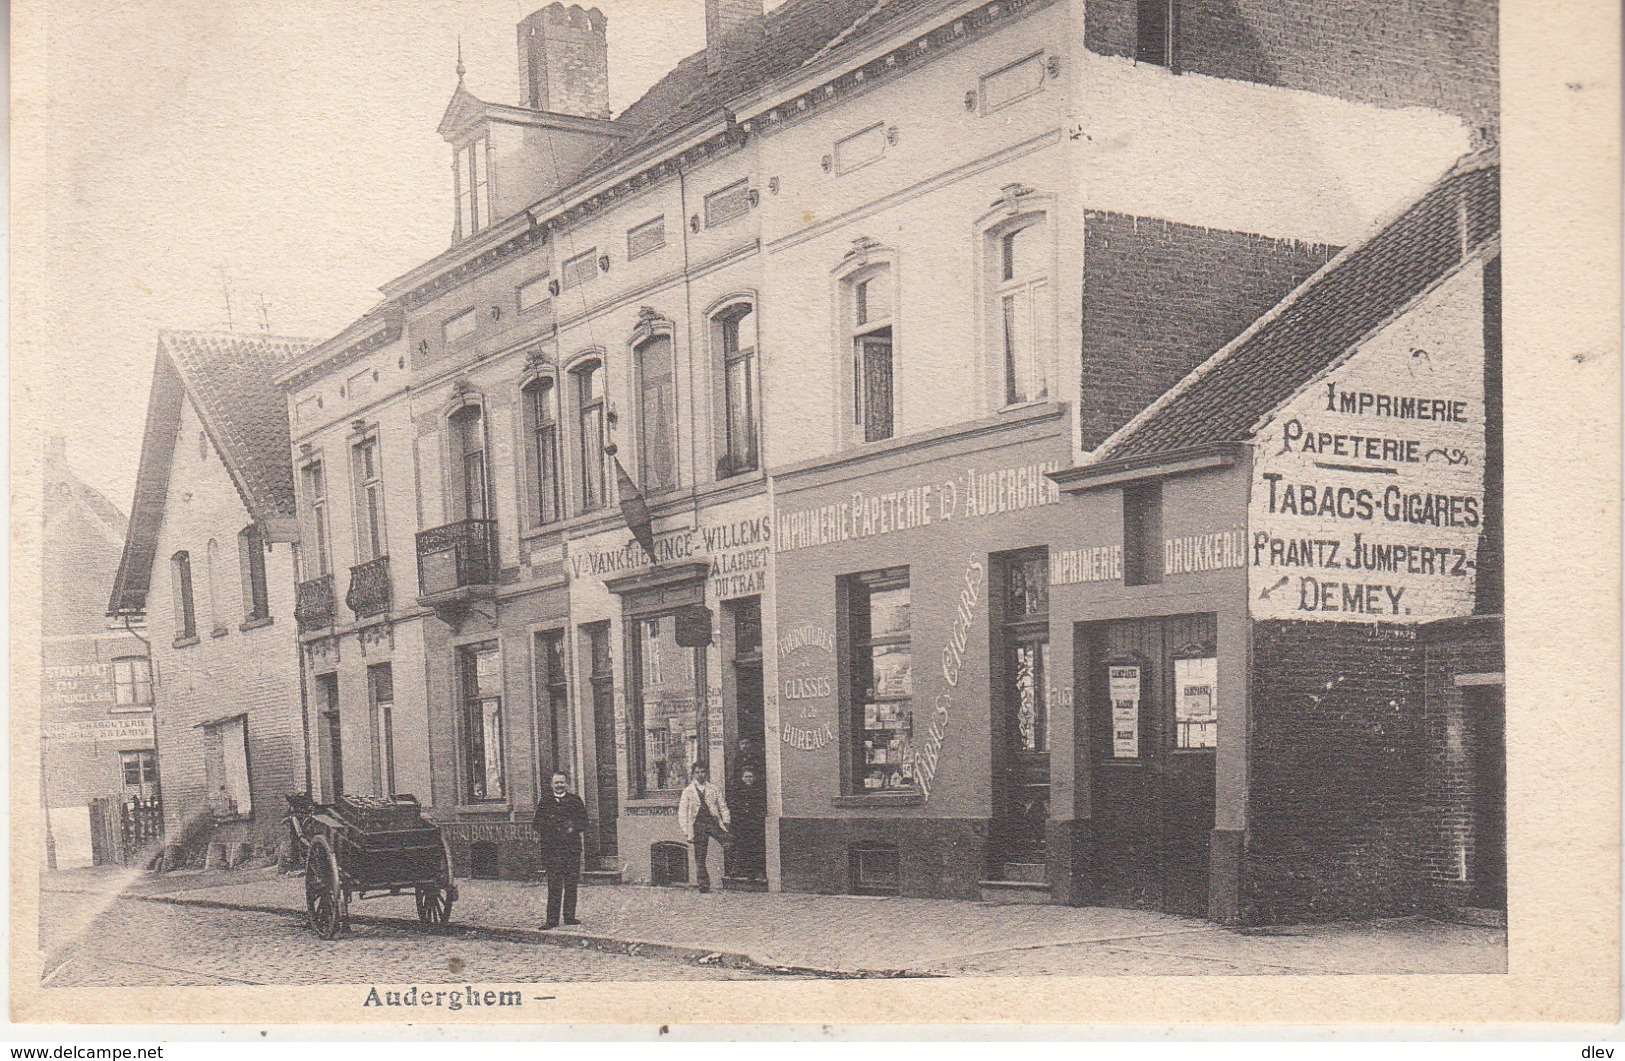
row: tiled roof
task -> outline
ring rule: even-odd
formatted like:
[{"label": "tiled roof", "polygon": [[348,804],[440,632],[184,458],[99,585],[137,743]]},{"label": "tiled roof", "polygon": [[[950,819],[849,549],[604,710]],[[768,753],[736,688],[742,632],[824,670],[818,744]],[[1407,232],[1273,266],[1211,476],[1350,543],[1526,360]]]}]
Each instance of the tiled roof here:
[{"label": "tiled roof", "polygon": [[176,438],[185,398],[190,397],[253,520],[290,520],[296,513],[286,398],[274,381],[279,373],[313,345],[307,340],[203,331],[167,331],[160,333],[140,464],[128,532],[109,608],[109,614],[138,614],[144,610],[158,534],[162,526]]},{"label": "tiled roof", "polygon": [[1146,457],[1208,444],[1247,440],[1256,424],[1334,365],[1381,324],[1457,266],[1474,248],[1499,234],[1499,161],[1494,155],[1464,160],[1398,217],[1365,242],[1345,250],[1224,349],[1205,362],[1103,446],[1098,461]]},{"label": "tiled roof", "polygon": [[790,0],[765,15],[764,32],[758,43],[730,57],[729,62],[714,74],[709,71],[704,50],[685,58],[615,119],[615,123],[637,134],[608,148],[589,166],[590,173],[688,126],[720,117],[726,103],[791,73],[809,60],[850,47],[926,6],[931,0]]}]

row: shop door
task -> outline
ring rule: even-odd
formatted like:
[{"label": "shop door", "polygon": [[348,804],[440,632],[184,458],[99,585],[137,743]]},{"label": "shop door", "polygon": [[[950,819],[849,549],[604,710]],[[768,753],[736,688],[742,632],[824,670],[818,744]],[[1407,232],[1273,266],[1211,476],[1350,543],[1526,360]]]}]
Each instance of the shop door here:
[{"label": "shop door", "polygon": [[595,756],[597,851],[599,858],[618,854],[618,799],[617,764],[613,707],[613,679],[609,624],[601,623],[587,627]]},{"label": "shop door", "polygon": [[1473,791],[1474,847],[1472,866],[1472,906],[1504,910],[1506,905],[1505,725],[1503,686],[1473,686],[1467,690]]},{"label": "shop door", "polygon": [[[1048,551],[1041,548],[996,559],[995,619],[997,623],[994,673],[994,814],[989,872],[997,879],[1033,879],[1030,868],[1045,862],[1050,782],[1049,719],[1047,692],[1049,686]],[[1011,866],[1028,866],[1027,875],[1018,876],[1022,871]]]},{"label": "shop door", "polygon": [[1086,871],[1088,891],[1094,902],[1204,916],[1208,915],[1209,847],[1215,812],[1214,762],[1217,734],[1215,619],[1211,614],[1079,625],[1077,640],[1078,659],[1087,677],[1086,720],[1091,758],[1092,854]]},{"label": "shop door", "polygon": [[[732,815],[735,845],[728,853],[726,867],[728,876],[753,881],[766,881],[766,821],[765,728],[760,599],[750,598],[727,603],[726,607],[732,619],[731,648],[733,655],[733,725],[736,741],[728,757],[728,785],[726,793]],[[751,776],[751,784],[744,783],[747,770]]]}]

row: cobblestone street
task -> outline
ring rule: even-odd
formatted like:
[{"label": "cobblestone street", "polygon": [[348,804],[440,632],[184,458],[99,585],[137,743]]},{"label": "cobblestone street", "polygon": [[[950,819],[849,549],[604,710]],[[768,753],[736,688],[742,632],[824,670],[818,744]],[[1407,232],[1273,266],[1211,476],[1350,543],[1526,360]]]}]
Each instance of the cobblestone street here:
[{"label": "cobblestone street", "polygon": [[95,917],[74,916],[84,896],[46,893],[42,898],[46,985],[62,987],[195,986],[348,983],[498,983],[604,981],[757,979],[772,975],[669,960],[645,959],[597,951],[468,937],[465,931],[436,936],[409,928],[361,922],[334,942],[321,941],[297,915],[171,905],[120,897]]}]

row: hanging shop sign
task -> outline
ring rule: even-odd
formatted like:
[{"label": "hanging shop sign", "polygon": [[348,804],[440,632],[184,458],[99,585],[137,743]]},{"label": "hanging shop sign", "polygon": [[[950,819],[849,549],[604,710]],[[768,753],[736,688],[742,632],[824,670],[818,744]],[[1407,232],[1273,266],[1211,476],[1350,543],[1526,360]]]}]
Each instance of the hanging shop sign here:
[{"label": "hanging shop sign", "polygon": [[1416,622],[1466,615],[1473,612],[1479,538],[1483,530],[1485,446],[1481,269],[1465,271],[1370,339],[1345,362],[1288,403],[1256,437],[1247,545],[1251,615],[1257,619]]},{"label": "hanging shop sign", "polygon": [[1140,665],[1110,665],[1108,671],[1108,693],[1111,706],[1113,758],[1138,758],[1140,745],[1139,735],[1142,688]]}]

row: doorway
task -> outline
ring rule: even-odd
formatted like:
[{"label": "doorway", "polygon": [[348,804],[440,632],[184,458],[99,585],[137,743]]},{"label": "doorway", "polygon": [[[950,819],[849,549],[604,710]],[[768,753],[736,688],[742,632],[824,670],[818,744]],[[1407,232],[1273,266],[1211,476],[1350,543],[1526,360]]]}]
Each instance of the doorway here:
[{"label": "doorway", "polygon": [[585,628],[588,645],[592,717],[594,737],[596,850],[600,858],[618,855],[617,819],[619,814],[613,695],[613,677],[609,623],[595,623]]},{"label": "doorway", "polygon": [[734,742],[726,758],[728,773],[726,794],[732,813],[735,842],[726,859],[727,878],[757,883],[766,882],[766,793],[762,623],[760,598],[752,597],[725,602],[723,608],[728,620],[726,630],[732,670],[731,715]]},{"label": "doorway", "polygon": [[1471,887],[1470,906],[1504,911],[1506,907],[1506,770],[1504,685],[1480,685],[1465,688],[1467,703],[1474,845],[1470,871]]},{"label": "doorway", "polygon": [[1215,759],[1220,710],[1217,698],[1216,617],[1210,614],[1079,624],[1075,632],[1077,665],[1085,688],[1087,742],[1091,765],[1092,850],[1085,867],[1085,891],[1092,902],[1207,917],[1209,906],[1209,845],[1215,817]]},{"label": "doorway", "polygon": [[1048,550],[1041,548],[994,557],[992,680],[994,810],[988,872],[996,880],[1041,880],[1047,847],[1046,836],[1050,802]]},{"label": "doorway", "polygon": [[332,804],[344,793],[343,756],[338,680],[336,672],[316,676],[320,706],[319,740],[322,754],[322,762],[325,767],[321,781],[321,803]]}]

